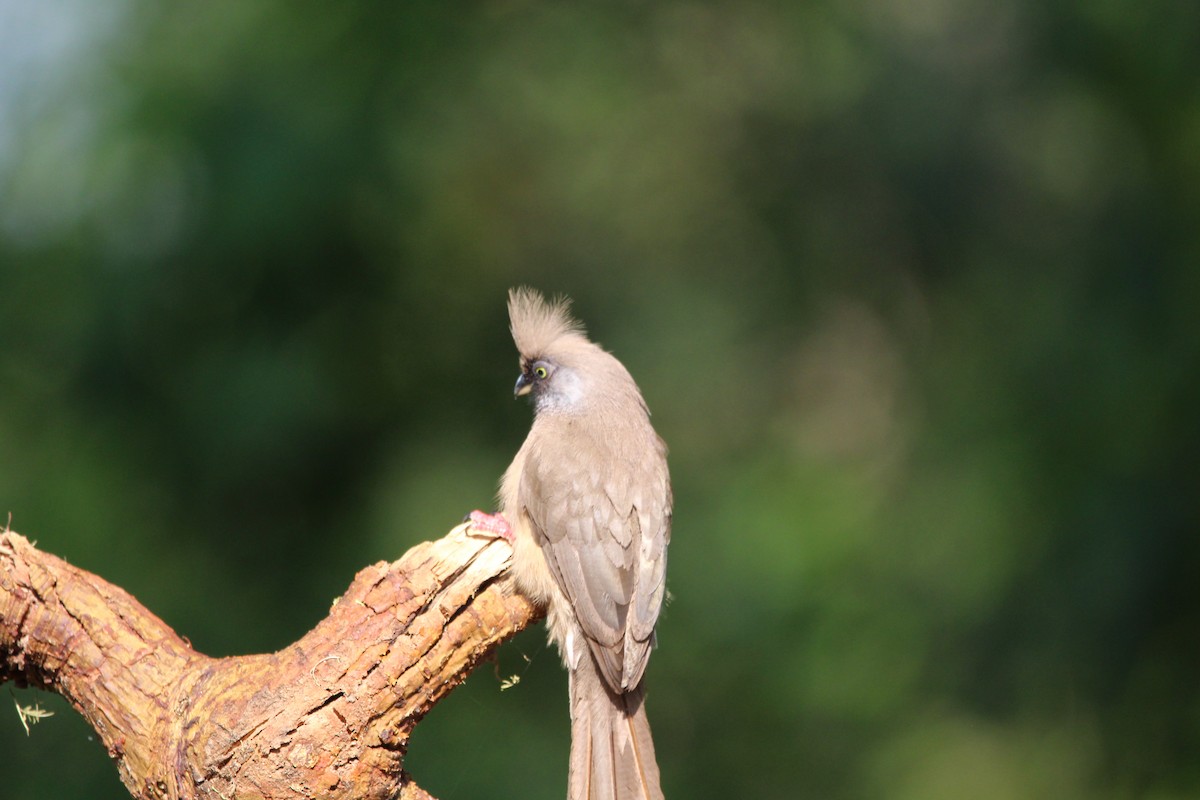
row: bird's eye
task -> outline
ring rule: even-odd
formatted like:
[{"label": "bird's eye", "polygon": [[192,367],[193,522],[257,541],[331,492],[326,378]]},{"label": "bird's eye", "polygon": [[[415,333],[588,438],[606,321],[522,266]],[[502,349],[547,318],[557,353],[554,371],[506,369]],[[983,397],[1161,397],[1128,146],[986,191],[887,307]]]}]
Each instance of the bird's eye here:
[{"label": "bird's eye", "polygon": [[540,365],[535,367],[533,371],[536,378],[541,379],[545,379],[548,375],[548,371],[546,367]]}]

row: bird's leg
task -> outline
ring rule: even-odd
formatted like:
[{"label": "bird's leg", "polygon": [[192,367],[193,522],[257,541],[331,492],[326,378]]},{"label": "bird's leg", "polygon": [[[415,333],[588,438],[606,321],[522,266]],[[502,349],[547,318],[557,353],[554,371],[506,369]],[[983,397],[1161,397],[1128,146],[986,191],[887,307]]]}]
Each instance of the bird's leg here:
[{"label": "bird's leg", "polygon": [[466,518],[473,530],[483,533],[489,533],[506,540],[511,544],[514,542],[514,534],[507,520],[500,514],[489,514],[475,509]]}]

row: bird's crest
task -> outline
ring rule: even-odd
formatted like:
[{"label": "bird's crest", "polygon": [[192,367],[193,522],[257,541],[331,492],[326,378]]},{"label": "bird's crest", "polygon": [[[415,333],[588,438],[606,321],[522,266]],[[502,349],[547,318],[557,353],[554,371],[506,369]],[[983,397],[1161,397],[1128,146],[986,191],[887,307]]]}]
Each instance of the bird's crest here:
[{"label": "bird's crest", "polygon": [[570,316],[570,299],[561,295],[548,302],[538,291],[525,287],[518,287],[509,291],[508,304],[511,331],[518,350],[525,359],[542,357],[554,342],[565,337],[583,338],[583,325]]}]

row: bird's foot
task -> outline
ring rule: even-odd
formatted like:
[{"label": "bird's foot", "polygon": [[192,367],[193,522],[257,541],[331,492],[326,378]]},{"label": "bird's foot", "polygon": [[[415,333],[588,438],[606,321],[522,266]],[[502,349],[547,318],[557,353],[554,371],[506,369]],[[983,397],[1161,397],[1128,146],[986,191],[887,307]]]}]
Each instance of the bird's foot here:
[{"label": "bird's foot", "polygon": [[502,514],[489,514],[475,509],[463,520],[469,522],[472,530],[486,534],[491,534],[497,537],[502,538],[512,544],[514,543],[514,534],[509,524]]}]

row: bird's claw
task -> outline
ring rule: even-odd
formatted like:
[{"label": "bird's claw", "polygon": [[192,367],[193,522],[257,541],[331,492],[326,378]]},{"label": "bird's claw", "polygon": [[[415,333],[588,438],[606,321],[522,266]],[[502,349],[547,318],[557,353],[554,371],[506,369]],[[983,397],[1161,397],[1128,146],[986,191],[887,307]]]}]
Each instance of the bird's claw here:
[{"label": "bird's claw", "polygon": [[496,537],[501,538],[512,544],[514,543],[514,534],[511,527],[502,514],[490,514],[476,510],[471,512],[464,518],[464,522],[469,522],[470,527],[473,531],[485,534],[490,534]]}]

